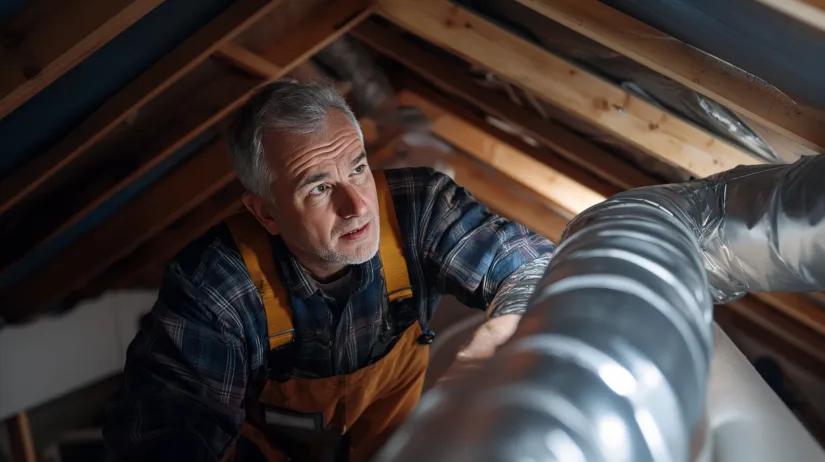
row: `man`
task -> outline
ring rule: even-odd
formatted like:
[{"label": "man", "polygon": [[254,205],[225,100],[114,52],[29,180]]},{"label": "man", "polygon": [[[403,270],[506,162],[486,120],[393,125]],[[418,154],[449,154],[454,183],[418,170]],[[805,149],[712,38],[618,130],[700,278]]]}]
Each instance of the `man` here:
[{"label": "man", "polygon": [[340,95],[333,88],[282,81],[266,87],[242,109],[230,137],[234,169],[247,191],[242,199],[248,213],[229,220],[183,250],[168,267],[160,293],[148,321],[129,348],[124,388],[109,410],[104,436],[117,459],[152,460],[275,460],[334,457],[363,460],[369,457],[413,408],[421,392],[431,334],[426,326],[442,293],[452,294],[467,305],[487,310],[488,318],[459,355],[459,360],[486,357],[512,333],[532,291],[549,260],[554,245],[523,227],[493,214],[445,176],[428,169],[405,169],[380,173],[369,170],[359,124]]}]

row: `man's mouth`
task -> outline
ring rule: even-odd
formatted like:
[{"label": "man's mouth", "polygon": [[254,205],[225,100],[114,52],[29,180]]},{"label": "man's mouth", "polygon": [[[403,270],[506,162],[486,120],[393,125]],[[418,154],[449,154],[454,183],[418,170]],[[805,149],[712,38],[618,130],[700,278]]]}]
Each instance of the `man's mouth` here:
[{"label": "man's mouth", "polygon": [[342,239],[350,241],[354,241],[359,239],[365,236],[368,229],[370,223],[367,223],[362,226],[350,232],[341,235]]}]

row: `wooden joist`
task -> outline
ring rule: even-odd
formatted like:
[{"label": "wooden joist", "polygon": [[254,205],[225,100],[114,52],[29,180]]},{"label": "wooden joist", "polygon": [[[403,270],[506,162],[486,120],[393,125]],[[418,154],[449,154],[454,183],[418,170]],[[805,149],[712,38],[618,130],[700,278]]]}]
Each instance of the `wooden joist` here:
[{"label": "wooden joist", "polygon": [[[142,74],[109,99],[64,138],[46,152],[27,163],[0,182],[0,215],[14,207],[49,190],[49,181],[76,165],[82,163],[89,149],[125,123],[154,98],[161,94],[208,58],[216,49],[277,6],[283,0],[240,0],[195,33]],[[67,7],[55,8],[61,11]],[[95,7],[97,3],[89,3]]]},{"label": "wooden joist", "polygon": [[22,411],[5,420],[8,436],[9,447],[11,455],[11,462],[37,462],[37,456],[28,416],[27,411]]},{"label": "wooden joist", "polygon": [[753,296],[773,306],[778,310],[791,318],[824,336],[825,336],[825,309],[813,298],[807,294],[799,293],[761,292],[753,294]]},{"label": "wooden joist", "polygon": [[58,254],[38,271],[10,290],[2,301],[2,316],[9,321],[18,321],[32,314],[35,308],[49,306],[90,281],[117,260],[129,254],[139,245],[191,210],[205,199],[229,183],[234,176],[226,151],[225,140],[218,138],[207,147],[150,186],[145,192],[122,208],[115,216],[82,237]]},{"label": "wooden joist", "polygon": [[270,79],[276,76],[283,74],[283,69],[279,66],[242,46],[232,43],[227,43],[217,51],[216,56],[227,61],[227,62],[252,75],[256,75],[262,78]]},{"label": "wooden joist", "polygon": [[[198,78],[199,70],[195,69],[174,87],[170,87],[165,93],[149,103],[138,115],[131,125],[119,129],[89,151],[90,158],[106,158],[105,153],[123,149],[138,156],[137,166],[124,175],[106,175],[97,183],[85,187],[82,195],[76,199],[77,206],[70,205],[64,208],[70,215],[51,214],[36,228],[50,232],[41,242],[55,238],[62,232],[81,220],[140,176],[209,128],[222,121],[250,96],[265,81],[230,71],[223,66],[207,61],[199,66],[202,75]],[[274,79],[284,75],[318,50],[347,31],[367,14],[368,9],[359,3],[343,2],[335,8],[330,8],[296,25],[293,33],[274,46],[270,55],[292,60],[280,63],[281,74],[269,76]],[[187,79],[194,79],[204,84],[193,84]],[[34,244],[42,236],[34,233]],[[287,51],[282,53],[277,51],[281,46]],[[165,97],[167,93],[175,96]]]},{"label": "wooden joist", "polygon": [[[151,237],[225,185],[215,178],[210,182],[202,184],[206,177],[198,169],[182,170],[180,166],[175,172],[183,172],[176,181],[189,185],[197,184],[197,194],[173,193],[186,199],[187,209],[175,201],[166,201],[163,206],[176,205],[175,214],[163,207],[151,207],[147,205],[157,201],[160,193],[151,193],[159,188],[161,192],[171,173],[121,210],[111,219],[84,236],[35,273],[13,288],[3,304],[9,320],[19,319],[48,304],[60,300],[72,291],[87,283],[112,263],[125,256],[138,245]],[[360,2],[338,2],[336,7],[327,8],[318,16],[313,16],[296,25],[283,41],[273,45],[267,55],[286,72],[299,64],[313,53],[344,33],[366,16],[367,11]],[[206,110],[202,108],[180,108],[197,115],[192,117],[208,117],[209,121],[188,126],[179,133],[192,139],[230,113],[237,105],[254,92],[253,87],[241,95],[220,95],[228,100],[224,107]],[[136,226],[127,234],[123,228],[125,222],[134,225],[137,217],[146,222],[141,226]],[[94,261],[89,263],[89,267],[82,270],[72,266],[75,260]],[[104,239],[108,234],[109,249],[94,243]],[[169,130],[180,130],[176,123]],[[221,155],[226,162],[226,154],[222,151]],[[168,139],[176,139],[170,135]]]},{"label": "wooden joist", "polygon": [[[536,12],[577,32],[635,61],[766,126],[814,149],[825,149],[825,112],[798,104],[786,95],[770,86],[758,83],[747,73],[662,32],[597,0],[517,0]],[[787,0],[776,2],[786,4]]]},{"label": "wooden joist", "polygon": [[103,2],[43,0],[34,0],[17,17],[0,32],[3,45],[0,50],[0,119],[5,117],[32,97],[133,24],[160,4],[164,0],[110,0]]},{"label": "wooden joist", "polygon": [[825,354],[820,347],[824,337],[818,332],[813,330],[782,313],[773,306],[752,296],[747,296],[743,298],[715,308],[714,318],[724,330],[737,329],[754,338],[780,356],[818,377],[825,377]]},{"label": "wooden joist", "polygon": [[557,211],[567,218],[571,218],[588,207],[604,200],[605,196],[587,187],[512,145],[486,133],[482,128],[440,107],[429,98],[425,98],[407,90],[399,92],[399,101],[404,104],[419,107],[431,120],[433,133],[464,152],[468,153],[539,194],[557,206]]},{"label": "wooden joist", "polygon": [[231,43],[221,48],[219,55],[242,69],[270,80],[275,80],[287,74],[295,67],[338,38],[371,14],[373,6],[372,0],[350,0],[352,1],[335,2],[310,14],[306,20],[295,26],[293,34],[288,34],[280,42],[269,48],[256,53]]},{"label": "wooden joist", "polygon": [[822,31],[825,31],[825,0],[757,0],[758,2],[789,16],[797,20],[805,23]]},{"label": "wooden joist", "polygon": [[558,213],[551,202],[546,200],[522,184],[502,174],[495,169],[485,165],[480,161],[465,153],[457,152],[454,156],[450,157],[447,161],[454,171],[456,182],[467,189],[479,200],[495,212],[501,215],[524,225],[554,242],[559,242],[568,220]]},{"label": "wooden joist", "polygon": [[32,223],[26,222],[14,232],[26,234],[18,238],[22,245],[19,249],[28,249],[55,239],[68,229],[90,216],[93,212],[210,128],[227,117],[262,82],[216,62],[206,61],[184,78],[180,85],[169,89],[165,94],[146,105],[131,125],[122,127],[88,151],[89,159],[100,159],[97,163],[87,164],[85,168],[94,168],[97,174],[71,194],[59,193],[52,203],[61,205],[48,214],[28,215]]},{"label": "wooden joist", "polygon": [[744,164],[752,164],[760,162],[738,147],[707,132],[579,67],[574,65],[464,9],[445,0],[424,0],[413,2],[402,0],[379,0],[377,10],[381,15],[405,29],[477,65],[489,69],[571,115],[596,127],[653,156],[696,176],[703,177]]},{"label": "wooden joist", "polygon": [[242,208],[241,198],[244,190],[238,181],[230,181],[228,184],[176,221],[152,237],[127,256],[110,267],[91,285],[83,289],[77,299],[95,296],[110,288],[129,287],[135,284],[140,275],[149,270],[162,267],[179,251],[187,244],[197,238],[229,216]]},{"label": "wooden joist", "polygon": [[486,113],[522,128],[527,135],[596,175],[623,189],[654,184],[658,181],[634,167],[553,121],[545,120],[501,95],[490,90],[475,82],[468,73],[456,63],[421,48],[404,39],[396,30],[370,19],[355,27],[351,34],[368,45],[426,79],[446,93],[457,96]]}]

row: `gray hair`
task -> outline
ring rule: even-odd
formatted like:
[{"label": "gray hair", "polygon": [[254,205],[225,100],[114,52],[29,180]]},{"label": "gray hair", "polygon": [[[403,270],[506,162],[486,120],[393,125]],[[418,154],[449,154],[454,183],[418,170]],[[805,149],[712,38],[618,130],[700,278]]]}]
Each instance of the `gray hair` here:
[{"label": "gray hair", "polygon": [[322,126],[330,109],[338,109],[351,121],[363,142],[363,134],[355,116],[343,97],[335,88],[329,85],[316,83],[302,83],[292,80],[280,80],[265,86],[241,108],[229,133],[229,144],[232,163],[239,180],[246,189],[267,199],[270,195],[270,184],[275,179],[264,157],[262,138],[265,131],[274,130],[297,134],[310,134]]}]

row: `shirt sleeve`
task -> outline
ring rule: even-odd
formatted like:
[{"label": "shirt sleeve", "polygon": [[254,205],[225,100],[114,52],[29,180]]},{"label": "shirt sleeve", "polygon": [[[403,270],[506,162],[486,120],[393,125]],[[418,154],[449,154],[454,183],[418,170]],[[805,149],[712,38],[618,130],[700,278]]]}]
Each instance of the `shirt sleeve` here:
[{"label": "shirt sleeve", "polygon": [[421,206],[421,246],[426,274],[441,292],[454,295],[465,304],[487,310],[490,317],[523,312],[535,286],[543,274],[555,247],[550,241],[519,224],[491,212],[463,188],[457,185],[447,176],[432,170],[425,170],[427,178]]},{"label": "shirt sleeve", "polygon": [[204,283],[196,284],[173,263],[166,272],[164,284],[157,301],[128,350],[124,386],[108,408],[104,434],[109,452],[117,460],[173,460],[218,461],[234,442],[245,415],[243,404],[249,372],[242,324],[229,315],[233,310],[226,298]]}]

